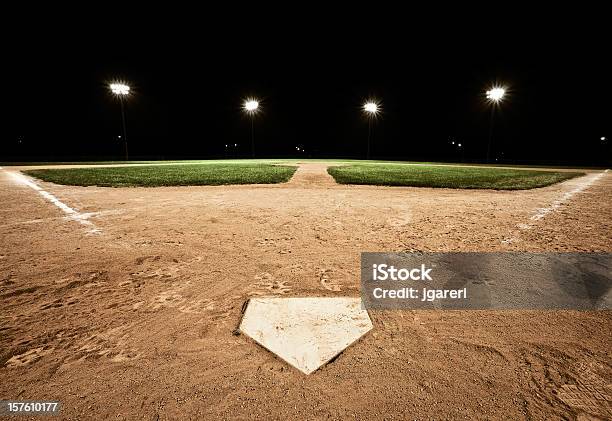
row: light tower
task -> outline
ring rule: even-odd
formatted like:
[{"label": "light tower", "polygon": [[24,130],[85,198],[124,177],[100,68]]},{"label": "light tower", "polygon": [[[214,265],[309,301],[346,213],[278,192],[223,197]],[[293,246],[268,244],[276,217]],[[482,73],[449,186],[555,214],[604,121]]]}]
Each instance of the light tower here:
[{"label": "light tower", "polygon": [[363,111],[368,119],[368,133],[367,148],[366,159],[370,159],[370,142],[371,134],[372,122],[376,117],[380,111],[381,107],[379,102],[371,99],[366,101],[363,106]]},{"label": "light tower", "polygon": [[491,111],[489,133],[489,137],[487,149],[486,162],[489,163],[490,161],[490,152],[493,139],[494,115],[496,109],[503,100],[503,99],[506,94],[506,88],[501,86],[494,86],[486,91],[486,100],[490,103],[491,107]]},{"label": "light tower", "polygon": [[126,84],[118,82],[114,82],[109,85],[111,92],[119,98],[121,107],[122,124],[123,132],[123,137],[125,149],[125,158],[127,162],[129,160],[127,139],[126,124],[124,105],[124,97],[128,96],[130,92],[130,87]]},{"label": "light tower", "polygon": [[259,101],[254,98],[247,98],[244,102],[243,106],[243,110],[248,114],[251,120],[251,147],[252,157],[255,158],[255,153],[254,130],[254,118],[255,114],[259,112]]}]

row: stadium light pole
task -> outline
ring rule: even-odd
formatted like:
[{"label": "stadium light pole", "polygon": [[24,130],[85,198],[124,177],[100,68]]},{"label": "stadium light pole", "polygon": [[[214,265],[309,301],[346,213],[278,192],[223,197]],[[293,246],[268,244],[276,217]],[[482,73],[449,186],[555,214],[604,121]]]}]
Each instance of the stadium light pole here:
[{"label": "stadium light pole", "polygon": [[254,98],[247,98],[244,102],[243,106],[243,110],[249,115],[251,122],[251,145],[252,157],[255,158],[255,152],[254,129],[254,118],[255,114],[259,111],[259,101]]},{"label": "stadium light pole", "polygon": [[381,107],[377,101],[373,100],[369,100],[364,103],[363,107],[363,111],[366,115],[368,119],[368,131],[367,150],[366,159],[370,159],[370,143],[371,133],[372,121],[377,115],[380,111]]},{"label": "stadium light pole", "polygon": [[124,105],[124,99],[130,92],[130,88],[127,84],[121,83],[116,82],[109,85],[112,93],[118,97],[120,101],[122,120],[123,136],[125,151],[125,160],[128,161],[129,160],[127,139],[126,124]]},{"label": "stadium light pole", "polygon": [[503,99],[506,93],[506,88],[504,87],[495,86],[490,89],[486,91],[486,96],[487,100],[491,105],[490,125],[489,130],[489,136],[487,149],[486,162],[489,163],[490,161],[490,153],[493,137],[494,117],[495,111],[498,106]]}]

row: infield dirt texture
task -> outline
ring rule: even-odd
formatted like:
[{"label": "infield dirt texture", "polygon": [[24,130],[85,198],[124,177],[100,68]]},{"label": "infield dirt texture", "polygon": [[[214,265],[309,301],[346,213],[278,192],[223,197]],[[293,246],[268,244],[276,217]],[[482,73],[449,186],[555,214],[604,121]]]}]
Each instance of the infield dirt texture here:
[{"label": "infield dirt texture", "polygon": [[[612,175],[599,170],[549,187],[520,191],[468,190],[338,185],[327,172],[328,163],[302,163],[288,184],[135,188],[73,187],[30,179],[41,191],[23,182],[10,166],[0,170],[0,395],[5,399],[50,399],[62,401],[62,418],[83,419],[310,419],[314,418],[397,419],[563,419],[577,417],[611,419],[612,315],[610,311],[371,311],[374,329],[328,365],[307,377],[241,335],[234,334],[246,299],[256,296],[359,296],[361,251],[612,251]],[[70,213],[51,202],[42,190],[75,212]]]}]

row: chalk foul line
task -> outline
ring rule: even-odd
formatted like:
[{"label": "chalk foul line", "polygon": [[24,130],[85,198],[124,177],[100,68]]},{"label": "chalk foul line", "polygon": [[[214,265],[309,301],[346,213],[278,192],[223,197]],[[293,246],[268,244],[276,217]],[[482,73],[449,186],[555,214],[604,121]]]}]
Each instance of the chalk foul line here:
[{"label": "chalk foul line", "polygon": [[529,219],[532,221],[538,221],[543,218],[548,214],[556,210],[571,199],[575,194],[580,193],[590,187],[594,183],[603,177],[608,171],[607,169],[606,171],[592,175],[586,176],[585,178],[589,177],[573,189],[565,193],[558,199],[553,202],[550,206],[543,208],[538,209],[536,213]]},{"label": "chalk foul line", "polygon": [[[543,208],[539,208],[530,218],[530,222],[526,223],[521,223],[516,226],[523,231],[532,229],[535,223],[558,209],[565,204],[575,195],[584,191],[597,181],[606,175],[610,171],[607,169],[600,173],[592,174],[585,176],[582,182],[578,184],[575,188],[565,193],[560,197],[548,206]],[[518,239],[515,237],[502,240],[502,243],[507,244],[515,242]]]},{"label": "chalk foul line", "polygon": [[8,175],[10,176],[18,183],[29,187],[36,191],[47,200],[60,209],[66,214],[66,219],[75,221],[86,227],[88,234],[100,234],[101,230],[95,226],[92,222],[87,219],[93,214],[91,213],[81,213],[62,202],[52,194],[46,191],[21,173],[12,171],[7,171]]}]

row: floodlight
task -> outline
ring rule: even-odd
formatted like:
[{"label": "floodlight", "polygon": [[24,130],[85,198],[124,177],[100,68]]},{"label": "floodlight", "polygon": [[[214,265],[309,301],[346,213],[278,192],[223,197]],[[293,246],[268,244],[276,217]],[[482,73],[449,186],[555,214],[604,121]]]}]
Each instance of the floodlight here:
[{"label": "floodlight", "polygon": [[380,103],[373,99],[368,99],[363,105],[363,111],[368,117],[368,137],[366,157],[368,160],[370,156],[370,140],[373,120],[376,118],[381,109]]},{"label": "floodlight", "polygon": [[121,107],[121,111],[123,134],[123,138],[119,135],[118,139],[123,139],[125,150],[125,157],[126,161],[129,160],[128,147],[128,143],[126,127],[126,122],[124,106],[124,98],[128,96],[130,92],[130,88],[127,84],[120,82],[114,82],[109,84],[109,87],[112,93],[118,97]]},{"label": "floodlight", "polygon": [[244,101],[243,109],[244,109],[247,113],[252,114],[256,113],[259,107],[259,102],[255,99],[248,99]]},{"label": "floodlight", "polygon": [[130,91],[130,87],[128,85],[121,83],[111,83],[110,86],[111,91],[116,95],[122,96],[123,95],[128,95]]},{"label": "floodlight", "polygon": [[255,114],[259,111],[259,101],[254,98],[246,98],[243,103],[243,109],[251,118],[251,147],[252,157],[255,158],[255,150],[254,129],[254,118]]},{"label": "floodlight", "polygon": [[379,106],[376,102],[372,101],[369,101],[365,103],[363,107],[364,111],[372,115],[374,115],[378,113],[379,111]]},{"label": "floodlight", "polygon": [[503,98],[506,92],[506,91],[504,87],[494,87],[487,91],[486,92],[486,98],[490,101],[495,103],[500,102]]},{"label": "floodlight", "polygon": [[493,140],[493,128],[494,116],[497,106],[503,99],[506,93],[506,88],[502,86],[494,86],[486,91],[486,97],[488,101],[492,104],[491,109],[491,116],[489,126],[489,140],[487,146],[487,154],[486,156],[487,162],[490,162],[490,157],[491,147]]}]

